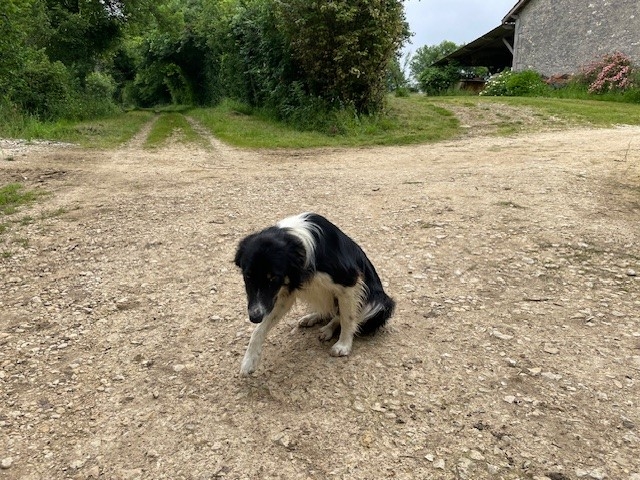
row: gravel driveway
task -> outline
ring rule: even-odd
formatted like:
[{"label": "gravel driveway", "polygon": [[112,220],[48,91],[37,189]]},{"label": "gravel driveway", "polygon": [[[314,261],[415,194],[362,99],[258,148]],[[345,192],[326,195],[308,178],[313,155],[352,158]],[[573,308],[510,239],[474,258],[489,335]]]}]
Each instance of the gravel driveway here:
[{"label": "gravel driveway", "polygon": [[[60,145],[2,143],[0,186],[13,181],[49,193],[1,222],[6,224],[0,245],[0,479],[553,479],[640,479],[640,127],[537,132],[510,137],[471,136],[440,144],[404,147],[267,151],[235,150],[209,137],[210,149],[173,143],[151,152],[141,147],[147,128],[128,145],[109,152]],[[301,304],[269,335],[259,370],[247,379],[238,373],[252,327],[247,318],[243,284],[232,262],[237,240],[286,216],[311,209],[326,216],[362,245],[398,306],[389,328],[374,337],[356,340],[351,357],[332,358],[314,329],[298,329],[295,320],[306,312]]]}]

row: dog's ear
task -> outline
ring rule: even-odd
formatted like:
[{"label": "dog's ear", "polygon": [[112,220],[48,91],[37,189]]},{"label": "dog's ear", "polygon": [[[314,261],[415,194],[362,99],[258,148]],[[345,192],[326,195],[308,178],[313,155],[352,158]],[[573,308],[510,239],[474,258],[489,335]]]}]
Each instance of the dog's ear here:
[{"label": "dog's ear", "polygon": [[239,244],[235,255],[234,262],[237,267],[242,267],[242,259],[245,253],[247,245],[250,240],[257,235],[253,234],[248,236],[241,240]]},{"label": "dog's ear", "polygon": [[289,237],[286,239],[287,265],[287,270],[286,274],[290,280],[290,288],[295,289],[301,284],[306,258],[306,253],[302,244],[299,240]]}]

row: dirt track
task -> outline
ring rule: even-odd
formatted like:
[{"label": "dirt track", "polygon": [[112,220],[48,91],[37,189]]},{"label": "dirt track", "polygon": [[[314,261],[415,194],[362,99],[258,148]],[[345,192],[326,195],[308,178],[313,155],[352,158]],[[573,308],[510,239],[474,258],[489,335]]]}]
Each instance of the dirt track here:
[{"label": "dirt track", "polygon": [[[212,140],[210,150],[174,145],[155,152],[141,149],[144,132],[128,146],[111,152],[44,145],[15,150],[7,143],[0,164],[0,185],[16,181],[51,194],[19,211],[0,238],[0,417],[0,478],[23,479],[268,479],[412,479],[640,479],[640,127],[621,127],[602,130],[578,129],[501,138],[476,136],[429,146],[300,151],[237,151]],[[314,330],[298,330],[295,318],[305,312],[301,305],[270,334],[259,370],[249,379],[237,375],[250,332],[241,278],[231,261],[238,239],[287,215],[309,210],[324,214],[362,244],[399,307],[389,329],[373,338],[357,340],[350,358],[333,358]]]}]

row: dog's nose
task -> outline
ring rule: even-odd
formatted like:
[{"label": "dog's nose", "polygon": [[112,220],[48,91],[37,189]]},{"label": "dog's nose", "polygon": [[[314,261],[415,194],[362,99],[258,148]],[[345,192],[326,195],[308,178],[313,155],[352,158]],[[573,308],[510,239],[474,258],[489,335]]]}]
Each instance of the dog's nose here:
[{"label": "dog's nose", "polygon": [[249,315],[249,318],[252,323],[259,323],[263,320],[265,313],[265,311],[262,305],[255,305],[250,307],[249,307],[248,311]]}]

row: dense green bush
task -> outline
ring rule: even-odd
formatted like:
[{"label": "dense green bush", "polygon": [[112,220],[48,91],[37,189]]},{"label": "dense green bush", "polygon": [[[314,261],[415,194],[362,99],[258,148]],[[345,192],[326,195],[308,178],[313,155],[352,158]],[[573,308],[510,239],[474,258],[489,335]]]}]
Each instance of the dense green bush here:
[{"label": "dense green bush", "polygon": [[402,2],[397,0],[338,0],[330,2],[311,2],[307,0],[279,0],[274,3],[278,13],[278,28],[286,34],[292,60],[309,95],[322,98],[336,108],[353,107],[356,112],[367,114],[382,111],[386,92],[386,73],[398,50],[409,37],[408,25],[405,21]]},{"label": "dense green bush", "polygon": [[463,46],[447,40],[443,40],[439,45],[426,45],[418,48],[415,53],[411,58],[409,64],[410,70],[413,77],[418,80],[424,70],[432,66],[432,64],[450,54]]},{"label": "dense green bush", "polygon": [[111,100],[116,90],[116,84],[114,80],[110,75],[100,72],[90,72],[85,79],[85,90],[89,97],[99,100],[106,99]]},{"label": "dense green bush", "polygon": [[532,70],[526,70],[513,73],[506,79],[506,88],[509,96],[522,96],[539,95],[543,93],[547,90],[547,86],[540,74]]},{"label": "dense green bush", "polygon": [[420,89],[425,93],[429,95],[436,95],[444,93],[452,87],[460,78],[460,68],[452,63],[444,67],[427,67],[423,69],[418,78]]},{"label": "dense green bush", "polygon": [[267,108],[276,111],[286,109],[283,105],[287,103],[294,105],[299,102],[301,91],[298,84],[300,77],[298,69],[293,65],[288,43],[279,25],[271,0],[255,0],[239,6],[231,22],[231,33],[235,48],[228,53],[226,60],[236,66],[236,71],[227,71],[225,82],[235,94],[236,99],[255,107]]},{"label": "dense green bush", "polygon": [[71,77],[66,67],[59,61],[52,62],[41,52],[26,60],[18,80],[13,84],[10,94],[11,101],[27,114],[43,119],[51,119],[63,115],[66,104],[69,100],[71,91]]},{"label": "dense green bush", "polygon": [[509,69],[505,70],[490,77],[480,95],[491,96],[524,96],[543,95],[548,91],[548,87],[541,75],[536,72],[531,70],[527,70],[519,72],[514,72]]},{"label": "dense green bush", "polygon": [[226,0],[90,1],[4,0],[0,16],[0,95],[4,110],[40,119],[85,118],[89,115],[104,115],[114,110],[116,104],[147,107],[170,103],[211,105],[225,98],[237,99],[255,108],[304,128],[338,128],[332,110],[345,110],[347,119],[382,112],[387,91],[386,73],[399,48],[409,35],[401,0],[338,0],[330,2],[310,2],[306,0]]}]

